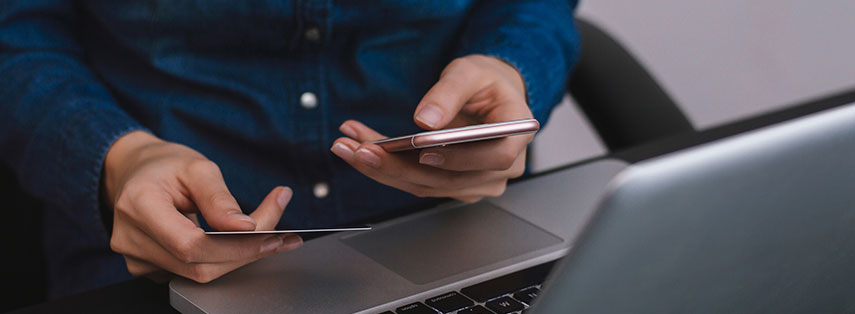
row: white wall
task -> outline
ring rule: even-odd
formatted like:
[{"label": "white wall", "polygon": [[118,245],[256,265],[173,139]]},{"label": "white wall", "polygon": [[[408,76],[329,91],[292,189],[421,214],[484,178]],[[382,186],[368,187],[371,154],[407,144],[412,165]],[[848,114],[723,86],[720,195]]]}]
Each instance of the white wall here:
[{"label": "white wall", "polygon": [[[855,88],[855,0],[806,1],[786,0],[719,0],[715,1],[685,0],[582,0],[578,14],[605,28],[635,54],[687,114],[695,126],[701,129],[769,111],[846,89]],[[578,125],[581,118],[571,105],[561,104],[535,144],[533,170],[537,171],[583,158],[602,154],[604,150],[590,130]]]}]

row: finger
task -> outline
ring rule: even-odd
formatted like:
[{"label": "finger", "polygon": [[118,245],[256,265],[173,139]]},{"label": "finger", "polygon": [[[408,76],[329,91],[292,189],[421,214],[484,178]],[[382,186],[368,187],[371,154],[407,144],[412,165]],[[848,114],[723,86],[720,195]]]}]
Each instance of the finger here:
[{"label": "finger", "polygon": [[456,171],[500,170],[507,170],[514,166],[518,159],[524,159],[527,145],[533,137],[529,135],[519,135],[492,140],[427,148],[420,151],[419,158],[419,163],[437,168]]},{"label": "finger", "polygon": [[204,231],[173,206],[172,198],[158,189],[144,190],[119,203],[114,210],[114,231],[110,246],[116,251],[125,255],[134,252],[141,244],[134,241],[141,238],[140,234],[153,238],[155,242],[177,255],[194,239],[204,237]]},{"label": "finger", "polygon": [[339,138],[331,149],[332,152],[341,158],[346,162],[365,175],[381,183],[410,193],[419,196],[427,196],[419,192],[429,189],[429,187],[411,183],[406,181],[398,180],[382,175],[372,168],[355,159],[354,151],[360,144],[349,138]]},{"label": "finger", "polygon": [[[401,189],[420,196],[434,196],[436,191],[444,191],[460,189],[479,185],[501,179],[507,179],[520,170],[515,168],[502,171],[469,171],[461,172],[444,170],[418,164],[414,159],[402,158],[401,153],[387,153],[377,146],[372,144],[360,144],[349,138],[338,138],[333,146],[332,151],[362,173],[381,183]],[[448,192],[440,196],[450,196]],[[366,157],[365,154],[370,154],[374,157]],[[368,159],[376,158],[373,162]],[[520,166],[524,167],[524,160]]]},{"label": "finger", "polygon": [[302,239],[296,234],[283,234],[265,235],[209,235],[199,243],[195,258],[182,261],[189,262],[214,263],[229,262],[247,260],[256,260],[282,251],[295,249],[303,245]]},{"label": "finger", "polygon": [[214,263],[190,263],[177,259],[168,252],[159,246],[149,238],[143,238],[140,242],[148,251],[146,254],[145,259],[158,266],[171,272],[198,282],[203,283],[209,282],[231,271],[261,258],[262,258],[297,247],[283,247],[277,250],[256,258],[226,262]]},{"label": "finger", "polygon": [[[215,277],[242,265],[277,253],[297,248],[302,245],[302,240],[296,235],[291,234],[271,235],[229,235],[205,236],[190,256],[186,253],[176,256],[172,251],[167,249],[148,235],[133,227],[123,228],[119,238],[111,241],[111,246],[119,253],[148,263],[186,277],[201,280],[197,278]],[[195,264],[223,264],[230,267],[201,270],[201,275],[200,270],[189,266]],[[132,272],[142,273],[149,272],[151,268],[146,269],[135,263]],[[194,255],[201,256],[198,258],[187,258]],[[259,241],[262,247],[259,250]],[[223,272],[214,271],[218,269]],[[254,247],[254,250],[247,249]]]},{"label": "finger", "polygon": [[242,212],[237,202],[227,188],[218,166],[213,162],[206,160],[199,160],[189,165],[187,171],[179,177],[204,218],[212,228],[222,231],[244,231],[253,230],[257,227],[255,220]]},{"label": "finger", "polygon": [[387,137],[358,121],[354,120],[347,120],[339,127],[340,131],[349,137],[354,139],[360,142],[366,142],[378,140],[387,138]]},{"label": "finger", "polygon": [[[229,236],[213,236],[207,235],[161,197],[156,194],[149,193],[139,196],[133,204],[138,208],[133,212],[140,213],[133,218],[135,222],[121,229],[117,236],[122,238],[118,239],[117,244],[126,246],[117,251],[123,254],[130,254],[141,259],[145,259],[151,251],[157,251],[153,246],[161,247],[170,253],[176,259],[186,263],[209,262],[224,262],[259,258],[284,247],[299,247],[303,242],[298,236],[280,235],[251,235]],[[122,212],[117,219],[124,219],[124,212]],[[150,239],[151,243],[147,244],[141,243],[149,240],[145,240]],[[140,251],[149,253],[141,254]]]},{"label": "finger", "polygon": [[279,221],[286,206],[292,197],[293,193],[291,189],[287,187],[278,187],[271,191],[258,207],[250,216],[255,220],[257,224],[255,230],[274,230]]},{"label": "finger", "polygon": [[483,199],[485,197],[479,196],[464,196],[462,197],[454,197],[454,199],[456,199],[462,202],[471,204],[474,203],[475,203]]},{"label": "finger", "polygon": [[[430,167],[418,164],[415,159],[416,155],[412,152],[388,153],[378,146],[373,144],[361,144],[349,138],[339,138],[333,145],[333,152],[349,162],[360,171],[376,179],[392,179],[429,186],[448,185],[450,180],[442,180],[456,174],[443,170],[433,169],[433,174],[426,172]],[[346,152],[340,152],[343,148]]]},{"label": "finger", "polygon": [[420,127],[431,130],[443,129],[453,119],[470,98],[488,83],[482,76],[480,68],[467,59],[460,58],[453,61],[445,68],[439,80],[425,95],[417,107],[414,114],[414,120]]},{"label": "finger", "polygon": [[[332,150],[359,171],[369,177],[383,184],[388,185],[421,197],[451,197],[468,203],[475,202],[485,197],[498,196],[504,193],[508,178],[512,178],[516,174],[509,174],[499,175],[498,178],[487,182],[480,182],[471,186],[461,188],[431,187],[393,178],[379,173],[370,168],[360,164],[355,158],[351,148],[343,148],[349,145],[355,147],[359,144],[347,139],[340,139],[341,143],[337,141]],[[518,168],[524,169],[524,160],[520,160],[517,165],[506,171],[507,172],[512,171],[522,173]],[[342,143],[349,140],[354,143],[346,144]]]},{"label": "finger", "polygon": [[185,213],[184,216],[188,218],[196,227],[200,227],[201,225],[197,214],[193,213]]}]

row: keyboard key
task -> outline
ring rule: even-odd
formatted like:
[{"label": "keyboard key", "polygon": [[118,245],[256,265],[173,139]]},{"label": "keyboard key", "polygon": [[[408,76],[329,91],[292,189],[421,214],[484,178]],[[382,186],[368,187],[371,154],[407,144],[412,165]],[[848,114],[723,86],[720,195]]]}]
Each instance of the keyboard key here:
[{"label": "keyboard key", "polygon": [[462,295],[457,292],[452,292],[428,299],[424,302],[429,306],[443,313],[451,313],[457,310],[473,305],[474,303],[473,301]]},{"label": "keyboard key", "polygon": [[477,306],[458,311],[457,314],[492,314],[494,313],[479,305]]},{"label": "keyboard key", "polygon": [[489,309],[499,314],[504,314],[523,310],[524,308],[523,304],[507,296],[506,296],[490,301],[485,304]]},{"label": "keyboard key", "polygon": [[490,299],[542,283],[548,275],[555,262],[550,262],[509,274],[477,284],[461,289],[461,293],[479,302],[484,302]]},{"label": "keyboard key", "polygon": [[396,309],[396,314],[437,314],[437,312],[429,307],[420,302],[415,303],[400,307]]},{"label": "keyboard key", "polygon": [[535,287],[531,287],[520,291],[514,294],[513,295],[514,298],[527,304],[530,305],[532,304],[532,300],[540,293],[539,289]]}]

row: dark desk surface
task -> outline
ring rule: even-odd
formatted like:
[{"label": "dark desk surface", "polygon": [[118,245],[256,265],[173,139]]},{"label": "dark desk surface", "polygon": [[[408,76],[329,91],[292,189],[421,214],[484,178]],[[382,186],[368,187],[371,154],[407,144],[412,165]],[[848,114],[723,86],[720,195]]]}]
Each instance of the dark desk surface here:
[{"label": "dark desk surface", "polygon": [[[140,278],[26,308],[11,313],[178,313],[169,305],[168,287],[164,284],[156,284],[148,280]],[[816,100],[770,113],[691,134],[684,134],[664,139],[627,150],[613,153],[608,156],[633,162],[639,161],[703,143],[708,142],[827,109],[855,102],[855,90]],[[547,173],[577,166],[604,157],[599,157],[558,168]]]}]

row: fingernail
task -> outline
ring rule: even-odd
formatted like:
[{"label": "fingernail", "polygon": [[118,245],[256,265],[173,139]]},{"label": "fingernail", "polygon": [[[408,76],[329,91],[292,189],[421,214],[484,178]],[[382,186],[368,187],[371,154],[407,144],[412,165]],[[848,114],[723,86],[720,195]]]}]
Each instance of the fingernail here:
[{"label": "fingernail", "polygon": [[357,137],[357,134],[355,130],[349,126],[345,124],[344,124],[340,126],[339,130],[344,134],[348,136],[348,137],[355,138]]},{"label": "fingernail", "polygon": [[355,156],[357,160],[374,168],[378,168],[380,165],[380,158],[374,153],[369,150],[364,148],[361,148],[356,151]]},{"label": "fingernail", "polygon": [[283,238],[277,235],[276,236],[272,236],[264,240],[261,246],[261,253],[268,253],[276,250],[282,246],[283,244]]},{"label": "fingernail", "polygon": [[303,242],[301,237],[297,235],[293,234],[289,234],[291,235],[286,235],[282,236],[282,243],[280,247],[282,249],[293,249],[297,248],[301,246]]},{"label": "fingernail", "polygon": [[432,128],[435,128],[442,118],[443,112],[435,105],[431,104],[427,104],[419,111],[416,117],[417,120]]},{"label": "fingernail", "polygon": [[420,157],[419,161],[422,165],[423,164],[434,166],[439,166],[443,164],[445,160],[444,156],[440,154],[436,153],[425,153]]},{"label": "fingernail", "polygon": [[344,159],[349,160],[353,155],[353,151],[348,146],[341,143],[335,143],[331,149],[332,152],[338,156]]},{"label": "fingernail", "polygon": [[277,198],[277,202],[280,208],[285,208],[288,203],[291,199],[292,193],[289,189],[285,188],[280,191],[280,192]]},{"label": "fingernail", "polygon": [[251,223],[254,225],[256,224],[255,220],[249,216],[242,213],[243,212],[239,212],[235,211],[237,212],[230,212],[228,215],[233,218],[236,219],[247,222]]}]

